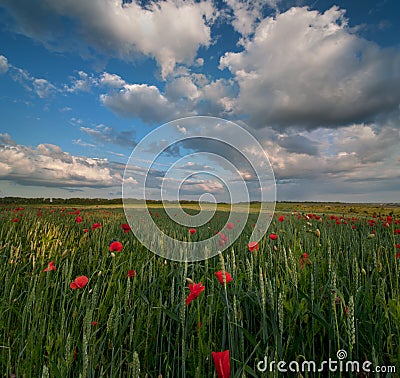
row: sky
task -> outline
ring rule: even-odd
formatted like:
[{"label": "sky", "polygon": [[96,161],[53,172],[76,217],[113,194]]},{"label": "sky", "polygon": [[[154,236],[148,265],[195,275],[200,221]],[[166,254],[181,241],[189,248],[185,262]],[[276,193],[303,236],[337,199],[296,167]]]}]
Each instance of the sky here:
[{"label": "sky", "polygon": [[[400,4],[397,0],[365,1],[288,0],[156,1],[0,0],[0,196],[47,197],[121,197],[124,173],[128,162],[126,181],[132,189],[142,181],[144,168],[148,163],[147,151],[130,159],[131,154],[144,138],[166,123],[186,117],[211,116],[234,122],[232,128],[221,132],[220,123],[211,121],[201,125],[200,135],[219,137],[219,143],[199,138],[172,144],[179,133],[172,131],[154,141],[150,151],[161,150],[148,175],[149,196],[156,198],[163,184],[181,179],[179,199],[196,199],[208,192],[218,201],[224,200],[230,183],[242,178],[251,192],[250,199],[259,199],[260,185],[255,182],[255,171],[238,151],[223,142],[239,124],[256,139],[266,154],[275,179],[277,200],[285,201],[399,202],[400,180]],[[187,133],[186,121],[172,124],[183,134]],[[239,147],[243,151],[254,151],[255,143]],[[172,165],[179,173],[173,177],[168,173]]]}]

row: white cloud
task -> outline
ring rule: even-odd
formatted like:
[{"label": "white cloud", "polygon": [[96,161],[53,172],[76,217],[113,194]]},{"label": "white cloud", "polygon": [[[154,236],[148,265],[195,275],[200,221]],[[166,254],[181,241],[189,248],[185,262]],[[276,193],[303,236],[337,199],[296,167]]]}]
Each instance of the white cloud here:
[{"label": "white cloud", "polygon": [[116,131],[113,127],[107,126],[103,124],[100,124],[93,128],[85,127],[80,127],[81,131],[91,136],[96,141],[101,143],[101,145],[108,144],[113,144],[118,146],[127,147],[133,148],[136,144],[135,138],[135,134],[136,134],[134,130],[124,131]]},{"label": "white cloud", "polygon": [[[198,1],[180,1],[168,0],[160,2],[150,1],[143,7],[135,1],[125,3],[118,0],[104,0],[100,2],[72,0],[47,0],[42,3],[26,0],[17,4],[12,1],[5,2],[7,7],[18,23],[20,32],[40,40],[49,48],[68,50],[72,47],[72,41],[77,38],[107,55],[130,60],[137,53],[152,57],[156,60],[161,68],[162,78],[172,73],[176,64],[192,64],[199,48],[210,44],[210,24],[216,15],[216,10],[210,0]],[[65,19],[72,19],[75,27],[73,31],[73,39],[68,43],[68,37],[62,31],[61,25]],[[79,46],[74,45],[75,51]],[[85,49],[84,54],[90,53]],[[64,38],[57,38],[62,34]]]},{"label": "white cloud", "polygon": [[250,0],[225,0],[228,6],[233,10],[233,14],[232,25],[235,30],[245,37],[253,33],[257,23],[260,19],[262,15],[261,13],[263,6],[265,6],[265,1],[259,0],[254,1]]},{"label": "white cloud", "polygon": [[100,84],[104,86],[107,86],[113,88],[119,88],[123,87],[126,83],[119,75],[107,73],[108,72],[104,72],[101,77],[100,80]]},{"label": "white cloud", "polygon": [[117,92],[112,92],[108,94],[102,94],[100,97],[100,101],[106,106],[116,113],[128,117],[138,117],[147,122],[165,122],[175,118],[177,115],[175,105],[168,100],[159,90],[157,87],[145,84],[125,84],[123,88]]},{"label": "white cloud", "polygon": [[269,125],[276,127],[301,126],[312,129],[322,126],[334,127],[345,124],[370,120],[378,114],[396,109],[400,101],[400,76],[398,70],[400,63],[400,51],[395,49],[381,48],[375,44],[359,37],[348,29],[343,10],[333,7],[325,12],[311,11],[306,8],[293,8],[274,17],[264,18],[256,28],[254,36],[244,42],[244,51],[237,53],[228,52],[220,60],[220,69],[227,68],[234,74],[239,87],[239,94],[233,104],[236,114],[245,114],[250,116],[249,125],[259,128]]},{"label": "white cloud", "polygon": [[0,55],[0,74],[2,74],[8,71],[9,65],[8,66],[8,61],[6,57],[2,55]]},{"label": "white cloud", "polygon": [[44,79],[39,79],[33,78],[32,83],[35,93],[41,98],[46,98],[56,91],[56,87],[48,81]]},{"label": "white cloud", "polygon": [[83,71],[77,71],[78,77],[72,78],[72,81],[70,85],[64,85],[64,90],[67,92],[73,93],[80,92],[89,92],[93,86],[97,86],[98,84],[98,80],[92,75],[90,75]]},{"label": "white cloud", "polygon": [[6,135],[1,135],[0,142],[0,180],[10,180],[23,185],[34,185],[54,187],[109,187],[117,185],[121,182],[121,173],[112,170],[111,164],[105,159],[100,159],[77,156],[74,156],[62,151],[61,147],[51,144],[41,144],[34,148],[16,144],[14,142],[2,143],[10,138]]}]

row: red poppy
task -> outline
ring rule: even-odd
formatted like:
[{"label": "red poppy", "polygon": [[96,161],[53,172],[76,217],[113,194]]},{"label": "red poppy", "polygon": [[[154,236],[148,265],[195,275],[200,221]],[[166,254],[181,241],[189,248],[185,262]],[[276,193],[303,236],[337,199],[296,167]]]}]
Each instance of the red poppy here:
[{"label": "red poppy", "polygon": [[216,370],[218,378],[229,378],[230,376],[230,361],[229,350],[225,350],[227,351],[219,352],[212,352],[212,355]]},{"label": "red poppy", "polygon": [[234,223],[230,222],[228,222],[226,226],[227,229],[230,230],[234,228]]},{"label": "red poppy", "polygon": [[299,260],[300,266],[303,270],[304,266],[305,265],[309,265],[310,263],[308,259],[309,259],[309,255],[307,253],[303,253]]},{"label": "red poppy", "polygon": [[400,234],[400,229],[395,229],[394,232],[395,236],[396,235]]},{"label": "red poppy", "polygon": [[72,213],[75,215],[79,215],[80,213],[80,211],[78,210],[76,210]]},{"label": "red poppy", "polygon": [[135,270],[131,269],[132,270],[128,270],[127,275],[128,278],[131,278],[136,276],[136,274]]},{"label": "red poppy", "polygon": [[81,223],[83,219],[83,218],[78,216],[78,217],[75,218],[75,220],[77,223]]},{"label": "red poppy", "polygon": [[351,225],[353,226],[351,227],[353,230],[357,228],[356,227],[355,225]]},{"label": "red poppy", "polygon": [[14,218],[13,221],[14,222],[18,222],[20,220],[18,218]]},{"label": "red poppy", "polygon": [[109,248],[111,252],[121,252],[123,248],[123,247],[122,243],[121,243],[117,241],[114,241],[110,243]]},{"label": "red poppy", "polygon": [[400,249],[400,244],[395,244],[396,249]]},{"label": "red poppy", "polygon": [[84,288],[87,285],[88,281],[88,277],[84,276],[79,276],[70,284],[70,288],[73,290],[80,288]]},{"label": "red poppy", "polygon": [[285,218],[284,217],[283,215],[282,215],[278,218],[279,222],[283,222]]},{"label": "red poppy", "polygon": [[[221,269],[220,271],[216,272],[215,273],[219,281],[222,285],[224,284],[223,277],[223,273]],[[225,278],[227,284],[233,280],[230,274],[231,273],[225,272]]]},{"label": "red poppy", "polygon": [[124,233],[129,233],[127,232],[131,231],[131,226],[130,228],[129,224],[122,224],[121,227],[123,229]]},{"label": "red poppy", "polygon": [[199,294],[205,290],[205,288],[202,284],[201,282],[197,283],[192,283],[188,285],[190,292],[187,298],[186,299],[186,305],[188,305],[195,299],[199,296]]},{"label": "red poppy", "polygon": [[93,223],[92,226],[92,230],[94,230],[98,228],[101,228],[101,224],[99,223]]},{"label": "red poppy", "polygon": [[86,229],[83,229],[84,234],[85,233],[89,232],[89,229],[85,228]]},{"label": "red poppy", "polygon": [[195,234],[196,233],[196,229],[194,228],[189,228],[189,233],[191,234]]},{"label": "red poppy", "polygon": [[56,267],[54,265],[54,261],[51,261],[48,265],[48,267],[44,269],[44,273],[45,272],[56,270]]},{"label": "red poppy", "polygon": [[397,252],[396,257],[396,259],[400,259],[400,252]]},{"label": "red poppy", "polygon": [[258,242],[252,242],[248,243],[248,248],[250,252],[252,252],[259,249],[259,245]]},{"label": "red poppy", "polygon": [[92,321],[91,324],[95,326],[96,325],[99,323],[96,321]]},{"label": "red poppy", "polygon": [[271,233],[269,236],[270,239],[272,240],[276,240],[278,236],[274,233]]}]

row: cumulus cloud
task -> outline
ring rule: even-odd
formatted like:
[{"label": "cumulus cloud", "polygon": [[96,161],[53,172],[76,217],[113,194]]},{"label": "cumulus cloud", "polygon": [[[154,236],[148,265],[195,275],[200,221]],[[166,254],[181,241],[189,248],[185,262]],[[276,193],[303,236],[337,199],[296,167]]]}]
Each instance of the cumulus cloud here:
[{"label": "cumulus cloud", "polygon": [[147,122],[164,122],[172,119],[177,116],[175,105],[168,100],[159,90],[156,86],[144,84],[125,84],[122,90],[101,95],[100,100],[102,103],[116,113],[126,117],[138,117]]},{"label": "cumulus cloud", "polygon": [[2,55],[0,55],[0,74],[2,74],[8,71],[8,61],[6,57]]},{"label": "cumulus cloud", "polygon": [[234,102],[235,113],[249,116],[249,125],[259,128],[269,125],[279,128],[298,126],[310,129],[371,121],[378,114],[395,110],[400,102],[400,50],[392,48],[381,48],[374,43],[361,38],[348,29],[344,11],[335,6],[323,13],[305,8],[292,8],[285,12],[262,20],[255,30],[254,36],[245,42],[243,51],[236,53],[228,52],[220,60],[220,69],[228,68],[234,76],[239,86],[239,93]]},{"label": "cumulus cloud", "polygon": [[[3,4],[18,23],[18,32],[42,41],[49,48],[67,51],[73,46],[76,52],[77,45],[72,46],[72,39],[78,37],[88,45],[105,54],[129,60],[136,54],[143,54],[154,58],[161,68],[163,78],[173,72],[176,64],[192,64],[200,47],[210,45],[210,24],[216,15],[216,11],[210,1],[176,1],[168,0],[160,2],[150,1],[144,7],[135,1],[131,2],[125,2],[117,0],[105,0],[100,2],[71,0],[49,0],[41,1],[23,0],[17,4],[11,0],[4,0]],[[62,25],[72,20],[75,27],[71,32],[73,36],[68,35]]]},{"label": "cumulus cloud", "polygon": [[247,36],[253,33],[257,23],[262,17],[262,9],[266,3],[265,1],[255,0],[225,0],[226,4],[231,8],[233,12],[233,16],[231,21],[233,28],[243,36]]},{"label": "cumulus cloud", "polygon": [[22,185],[30,185],[65,188],[80,187],[102,188],[120,185],[122,178],[121,173],[113,169],[107,159],[98,159],[71,155],[64,151],[58,146],[51,144],[40,144],[35,148],[20,145],[13,142],[7,134],[0,134],[0,180],[9,180]]}]

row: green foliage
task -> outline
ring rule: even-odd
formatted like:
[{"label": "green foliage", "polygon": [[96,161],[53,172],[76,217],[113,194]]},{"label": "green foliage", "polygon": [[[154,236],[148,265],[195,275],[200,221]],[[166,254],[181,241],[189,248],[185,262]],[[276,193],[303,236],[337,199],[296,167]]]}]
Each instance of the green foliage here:
[{"label": "green foliage", "polygon": [[[337,224],[327,216],[317,219],[286,213],[283,223],[275,217],[269,229],[279,235],[276,241],[269,240],[268,234],[259,242],[259,251],[249,252],[247,245],[256,214],[251,214],[243,232],[232,247],[213,259],[189,264],[167,261],[145,249],[131,233],[124,233],[121,224],[126,222],[122,209],[110,210],[87,208],[81,210],[82,223],[76,223],[74,209],[46,208],[39,210],[33,207],[18,211],[4,207],[0,212],[0,370],[5,376],[96,377],[102,376],[119,377],[212,377],[215,371],[211,355],[212,351],[230,350],[232,377],[259,376],[256,363],[262,359],[291,361],[312,360],[317,362],[335,357],[338,349],[345,349],[353,361],[376,360],[382,365],[399,364],[400,311],[399,270],[393,225],[384,228],[384,222],[378,221],[372,228],[365,219],[353,220],[344,218]],[[198,230],[192,240],[210,237],[223,228],[228,214],[221,211]],[[162,230],[183,240],[188,237],[187,229],[173,224],[162,209],[158,208],[154,219]],[[205,290],[187,307],[184,300],[189,293],[186,277],[204,284]],[[89,282],[84,288],[72,290],[69,284],[80,275],[88,276]],[[222,269],[230,273],[234,281],[220,285],[214,273]],[[122,252],[109,253],[109,242],[117,240],[123,244]],[[57,270],[43,272],[52,260]],[[137,276],[128,278],[127,271],[134,268]],[[98,221],[102,227],[92,230],[90,225]],[[308,254],[307,262],[299,263],[304,253]],[[375,238],[368,239],[371,230],[375,230]]]}]

